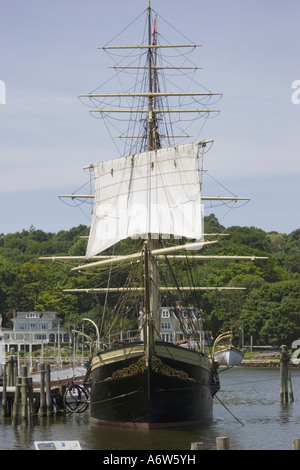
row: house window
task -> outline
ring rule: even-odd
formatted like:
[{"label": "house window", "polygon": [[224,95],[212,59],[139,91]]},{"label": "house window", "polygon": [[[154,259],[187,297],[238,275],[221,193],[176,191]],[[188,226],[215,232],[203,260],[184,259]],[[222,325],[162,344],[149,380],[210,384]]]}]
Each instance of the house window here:
[{"label": "house window", "polygon": [[162,318],[170,318],[170,314],[169,310],[164,309],[163,311],[162,309]]},{"label": "house window", "polygon": [[163,330],[164,329],[170,329],[171,327],[171,326],[170,322],[162,322],[161,326]]},{"label": "house window", "polygon": [[163,334],[162,336],[162,340],[166,342],[171,342],[173,341],[172,337],[173,339],[173,335],[171,334]]},{"label": "house window", "polygon": [[47,335],[45,334],[36,334],[35,337],[36,340],[45,340],[47,339]]},{"label": "house window", "polygon": [[40,314],[38,313],[32,312],[30,313],[26,313],[26,318],[39,318],[40,316]]}]

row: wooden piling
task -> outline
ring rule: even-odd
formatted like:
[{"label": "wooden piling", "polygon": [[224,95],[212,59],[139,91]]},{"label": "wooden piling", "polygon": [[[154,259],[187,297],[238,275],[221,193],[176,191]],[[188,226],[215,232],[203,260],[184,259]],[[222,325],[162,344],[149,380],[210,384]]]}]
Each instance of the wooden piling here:
[{"label": "wooden piling", "polygon": [[288,391],[290,403],[294,401],[294,397],[293,393],[291,377],[290,362],[288,364]]},{"label": "wooden piling", "polygon": [[283,403],[285,402],[287,397],[286,394],[285,386],[286,382],[286,373],[285,362],[284,362],[281,357],[280,364],[280,402]]},{"label": "wooden piling", "polygon": [[193,442],[195,443],[191,443],[190,451],[191,450],[204,450],[204,447],[203,442]]},{"label": "wooden piling", "polygon": [[18,377],[17,380],[15,392],[13,405],[12,412],[12,416],[13,420],[16,420],[18,418],[19,412],[20,403],[21,393],[21,384],[22,380],[21,377]]},{"label": "wooden piling", "polygon": [[15,386],[16,382],[17,374],[17,358],[14,354],[14,350],[12,347],[12,354],[8,357],[6,366],[7,380],[7,386]]},{"label": "wooden piling", "polygon": [[216,449],[219,450],[229,450],[229,441],[230,443],[229,437],[217,437],[216,440]]},{"label": "wooden piling", "polygon": [[7,359],[6,368],[7,382],[7,386],[12,386],[12,356],[11,356]]},{"label": "wooden piling", "polygon": [[15,356],[12,356],[12,383],[14,387],[17,381],[18,371],[18,365],[17,356],[13,355]]},{"label": "wooden piling", "polygon": [[23,419],[27,419],[28,417],[27,397],[27,366],[22,366],[21,377],[21,414]]},{"label": "wooden piling", "polygon": [[[230,441],[229,437],[217,437],[216,440],[216,450],[229,450],[230,446],[229,445]],[[193,442],[192,444],[191,442],[190,450],[203,450],[204,446],[203,442]],[[299,438],[295,438],[292,442],[292,450],[300,450],[300,440]]]},{"label": "wooden piling", "polygon": [[7,369],[6,364],[4,364],[3,369],[3,382],[2,401],[2,415],[3,417],[7,417],[8,415],[8,410],[7,391]]},{"label": "wooden piling", "polygon": [[46,371],[45,364],[43,363],[41,363],[40,370],[40,374],[41,378],[40,383],[40,405],[38,414],[40,415],[44,415],[46,408],[45,386],[45,377]]},{"label": "wooden piling", "polygon": [[298,439],[293,439],[292,446],[292,450],[300,450],[300,439],[296,438]]},{"label": "wooden piling", "polygon": [[[63,391],[66,386],[59,386],[55,396],[51,388],[51,373],[50,364],[45,365],[44,362],[41,366],[41,370],[40,395],[34,390],[32,377],[28,376],[28,366],[22,366],[21,371],[21,375],[16,378],[14,386],[8,386],[7,381],[8,377],[7,370],[7,364],[4,363],[3,372],[2,402],[1,400],[2,410],[2,417],[12,416],[14,424],[21,414],[23,422],[36,415],[45,415],[49,416],[58,411],[63,411],[64,407],[63,398]],[[9,371],[10,382],[12,380],[12,365],[13,361],[10,360]],[[53,406],[55,401],[56,407]]]},{"label": "wooden piling", "polygon": [[27,377],[27,387],[28,401],[29,415],[31,418],[33,417],[35,413],[34,404],[33,385],[33,382],[32,377]]},{"label": "wooden piling", "polygon": [[45,378],[46,390],[46,410],[48,417],[53,411],[53,405],[51,391],[51,375],[50,364],[47,364],[46,367],[46,374]]},{"label": "wooden piling", "polygon": [[27,376],[27,367],[23,365],[21,372],[21,376],[17,377],[17,379],[14,396],[14,400],[12,410],[12,415],[13,421],[16,421],[19,415],[20,408],[21,406],[21,415],[23,420],[27,420],[28,418],[32,418],[36,412],[34,408],[34,402],[33,385],[32,378]]},{"label": "wooden piling", "polygon": [[290,367],[290,355],[287,353],[285,344],[281,346],[282,349],[280,361],[280,402],[283,403],[293,402],[294,400],[292,388],[291,376]]}]

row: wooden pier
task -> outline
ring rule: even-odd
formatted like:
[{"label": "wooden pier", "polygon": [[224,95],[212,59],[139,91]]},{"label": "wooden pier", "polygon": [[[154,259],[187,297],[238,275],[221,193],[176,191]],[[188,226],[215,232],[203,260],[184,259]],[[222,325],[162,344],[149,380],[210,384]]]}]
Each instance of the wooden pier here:
[{"label": "wooden pier", "polygon": [[[75,412],[80,412],[87,407],[88,401],[88,395],[85,390],[81,387],[82,377],[76,379],[71,377],[64,380],[51,380],[51,371],[50,364],[41,363],[38,379],[34,381],[32,376],[28,374],[28,367],[24,365],[21,368],[20,375],[17,374],[17,365],[15,356],[10,356],[3,368],[3,381],[0,387],[0,391],[2,410],[2,417],[7,418],[11,417],[13,421],[18,420],[21,416],[22,420],[27,420],[37,416],[50,416],[55,413],[68,411]],[[79,391],[80,397],[72,400],[73,392]],[[66,400],[66,396],[69,397],[69,404]]]}]

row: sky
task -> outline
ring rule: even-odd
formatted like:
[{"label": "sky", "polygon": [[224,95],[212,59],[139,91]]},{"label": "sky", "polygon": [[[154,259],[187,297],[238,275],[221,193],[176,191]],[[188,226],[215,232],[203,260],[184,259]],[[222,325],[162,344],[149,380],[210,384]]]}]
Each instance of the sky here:
[{"label": "sky", "polygon": [[[147,0],[112,0],[1,0],[0,53],[0,234],[14,233],[33,228],[49,232],[56,232],[90,222],[90,207],[75,207],[59,198],[59,194],[69,194],[89,183],[89,178],[83,168],[91,163],[111,158],[114,148],[101,120],[93,119],[86,108],[78,98],[79,94],[90,92],[106,79],[109,65],[98,48],[108,42],[135,18],[147,8]],[[300,30],[299,26],[300,0],[184,0],[152,0],[151,6],[160,15],[194,42],[202,45],[198,58],[202,68],[200,81],[211,90],[224,93],[218,105],[222,112],[217,117],[208,121],[202,133],[203,139],[215,139],[206,161],[209,170],[207,195],[235,195],[250,198],[250,202],[230,210],[226,207],[206,209],[206,216],[212,211],[226,228],[235,225],[256,227],[268,232],[290,233],[300,227],[300,131]],[[137,43],[142,35],[133,27],[127,31],[122,43]]]}]

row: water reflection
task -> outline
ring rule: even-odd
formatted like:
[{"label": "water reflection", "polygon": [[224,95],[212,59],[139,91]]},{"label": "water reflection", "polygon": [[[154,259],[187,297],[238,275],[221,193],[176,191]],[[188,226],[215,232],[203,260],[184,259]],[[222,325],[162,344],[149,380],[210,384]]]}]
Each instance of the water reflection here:
[{"label": "water reflection", "polygon": [[292,378],[294,394],[294,402],[282,405],[280,401],[280,382],[278,369],[250,369],[241,368],[228,371],[221,376],[222,382],[222,388],[215,401],[213,421],[207,425],[190,427],[185,429],[178,428],[165,430],[149,430],[117,428],[97,425],[90,422],[89,410],[81,414],[62,414],[50,418],[44,417],[37,418],[30,423],[20,421],[15,425],[11,425],[11,419],[1,419],[0,449],[34,449],[34,441],[69,440],[79,440],[82,450],[189,450],[192,442],[203,442],[205,449],[211,450],[216,448],[216,438],[220,436],[230,436],[230,450],[278,449],[287,450],[292,449],[292,439],[299,437],[300,409],[298,392],[300,383],[300,370],[292,370]]}]

